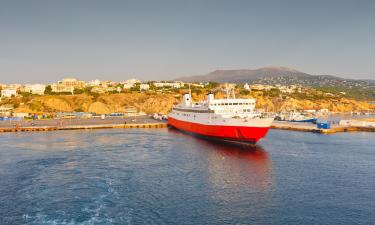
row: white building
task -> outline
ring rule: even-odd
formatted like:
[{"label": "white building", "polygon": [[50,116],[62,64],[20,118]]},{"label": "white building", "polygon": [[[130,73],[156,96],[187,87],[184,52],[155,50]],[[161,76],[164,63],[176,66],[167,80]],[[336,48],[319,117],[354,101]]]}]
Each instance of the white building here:
[{"label": "white building", "polygon": [[7,84],[1,87],[4,89],[16,89],[17,90],[21,88],[23,86],[20,84]]},{"label": "white building", "polygon": [[100,94],[111,92],[117,91],[118,90],[114,87],[106,87],[100,86],[96,86],[92,88],[91,91],[92,92]]},{"label": "white building", "polygon": [[129,83],[124,83],[123,86],[124,89],[129,89],[135,86],[133,85],[135,84]]},{"label": "white building", "polygon": [[304,112],[309,113],[316,113],[316,110],[314,109],[304,109]]},{"label": "white building", "polygon": [[121,83],[126,84],[126,83],[129,84],[133,84],[133,85],[137,83],[141,83],[141,81],[137,79],[134,78],[130,79],[129,79]]},{"label": "white building", "polygon": [[42,95],[44,95],[44,90],[45,92],[46,85],[42,84],[26,84],[24,90],[26,91],[24,92],[29,92],[33,94]]},{"label": "white building", "polygon": [[24,118],[29,116],[30,114],[29,113],[19,112],[13,112],[13,117],[17,117]]},{"label": "white building", "polygon": [[1,97],[16,97],[17,95],[17,90],[15,89],[4,89],[2,90],[1,91]]},{"label": "white building", "polygon": [[251,90],[249,85],[247,84],[249,83],[245,83],[244,88],[246,90],[250,91]]},{"label": "white building", "polygon": [[252,89],[259,90],[263,90],[268,91],[272,89],[273,88],[275,87],[270,85],[255,84],[250,86],[251,88]]},{"label": "white building", "polygon": [[196,84],[198,83],[190,83],[191,86],[194,87],[204,88],[205,85],[202,83]]},{"label": "white building", "polygon": [[180,88],[185,84],[181,82],[156,82],[154,83],[153,83],[155,87],[167,87],[176,88]]},{"label": "white building", "polygon": [[85,87],[85,82],[83,81],[78,80],[74,78],[66,78],[61,81],[58,81],[58,83],[52,84],[51,85],[52,91],[55,92],[68,92],[73,93],[74,89],[81,89]]},{"label": "white building", "polygon": [[140,84],[140,89],[141,91],[145,91],[149,90],[150,87],[149,84]]},{"label": "white building", "polygon": [[73,93],[74,89],[74,87],[69,86],[71,87],[69,87],[62,85],[54,83],[55,84],[51,84],[52,92],[60,93],[61,92],[66,92]]},{"label": "white building", "polygon": [[129,89],[135,86],[136,83],[141,83],[141,81],[137,79],[133,78],[131,79],[129,79],[120,83],[123,84],[123,88],[125,89]]},{"label": "white building", "polygon": [[93,80],[92,80],[87,83],[88,86],[99,86],[101,83],[101,81],[97,79]]}]

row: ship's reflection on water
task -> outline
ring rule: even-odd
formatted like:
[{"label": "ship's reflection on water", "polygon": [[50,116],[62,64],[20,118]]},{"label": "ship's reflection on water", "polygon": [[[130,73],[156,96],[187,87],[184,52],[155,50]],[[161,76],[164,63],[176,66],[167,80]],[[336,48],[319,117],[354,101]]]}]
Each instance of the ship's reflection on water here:
[{"label": "ship's reflection on water", "polygon": [[[236,213],[240,217],[245,216],[241,214],[247,213],[247,216],[251,216],[250,214],[264,213],[263,209],[268,206],[273,205],[272,200],[272,168],[269,155],[265,149],[258,145],[251,146],[245,145],[235,145],[224,142],[216,142],[198,138],[185,134],[180,134],[185,136],[188,140],[187,141],[192,143],[192,151],[196,151],[203,159],[204,163],[207,168],[207,174],[208,184],[211,189],[210,194],[213,201],[220,205],[223,204],[235,205],[242,204],[246,210],[242,211],[237,209]],[[251,207],[252,204],[265,206],[256,208]],[[169,130],[174,134],[179,131]],[[227,212],[219,212],[222,213],[229,213]]]},{"label": "ship's reflection on water", "polygon": [[199,143],[208,154],[207,160],[208,170],[210,174],[210,179],[213,185],[221,186],[224,189],[228,188],[229,189],[250,188],[259,191],[264,191],[270,187],[271,183],[271,165],[268,154],[261,146],[241,146],[228,144],[224,143],[212,142],[204,140],[198,140]]}]

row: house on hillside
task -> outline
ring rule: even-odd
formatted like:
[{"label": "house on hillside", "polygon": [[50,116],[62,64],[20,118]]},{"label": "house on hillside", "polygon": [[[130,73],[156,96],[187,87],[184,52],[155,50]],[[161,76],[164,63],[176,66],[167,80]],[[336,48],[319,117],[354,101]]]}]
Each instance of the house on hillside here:
[{"label": "house on hillside", "polygon": [[150,88],[149,84],[140,84],[140,91],[148,91]]},{"label": "house on hillside", "polygon": [[24,87],[24,91],[27,92],[32,93],[30,94],[44,95],[44,90],[45,92],[46,85],[42,84],[26,84]]},{"label": "house on hillside", "polygon": [[9,88],[1,90],[1,97],[8,97],[8,98],[12,97],[16,97],[17,95],[17,89],[7,89]]},{"label": "house on hillside", "polygon": [[244,88],[246,90],[250,91],[251,89],[248,83],[245,83]]},{"label": "house on hillside", "polygon": [[85,82],[83,81],[78,80],[74,78],[66,78],[56,83],[51,85],[52,91],[55,92],[59,93],[60,92],[69,92],[73,93],[74,89],[81,89],[85,87]]},{"label": "house on hillside", "polygon": [[268,91],[272,89],[273,88],[274,88],[273,86],[269,85],[258,84],[255,84],[250,86],[252,88],[250,89],[261,90]]},{"label": "house on hillside", "polygon": [[182,82],[155,82],[152,84],[156,87],[161,88],[165,87],[174,88],[180,88],[184,86],[184,83]]},{"label": "house on hillside", "polygon": [[101,81],[97,79],[93,80],[92,80],[87,83],[87,86],[93,87],[101,85]]}]

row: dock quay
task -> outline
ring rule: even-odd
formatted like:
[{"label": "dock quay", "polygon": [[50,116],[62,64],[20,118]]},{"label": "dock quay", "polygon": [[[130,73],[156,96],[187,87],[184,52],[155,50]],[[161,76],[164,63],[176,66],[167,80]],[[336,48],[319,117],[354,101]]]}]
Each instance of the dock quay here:
[{"label": "dock quay", "polygon": [[375,127],[350,126],[346,126],[338,124],[330,125],[332,126],[328,129],[323,129],[317,128],[317,124],[307,123],[290,122],[278,121],[274,121],[271,127],[271,129],[275,129],[290,130],[295,131],[310,132],[326,134],[331,134],[341,132],[354,132],[358,131],[371,132],[375,132]]},{"label": "dock quay", "polygon": [[125,129],[130,128],[163,128],[167,127],[167,124],[162,122],[158,123],[144,123],[124,124],[112,124],[92,125],[75,125],[60,127],[57,128],[57,130],[70,130],[89,129],[95,129],[114,128],[121,128]]},{"label": "dock quay", "polygon": [[44,126],[22,127],[0,127],[0,133],[5,132],[21,132],[42,131],[46,131],[67,130],[84,130],[95,129],[124,128],[122,129],[131,128],[163,128],[167,127],[167,123],[142,123],[138,124],[113,124],[91,125],[83,125],[61,126],[62,127],[54,126]]},{"label": "dock quay", "polygon": [[139,116],[141,117],[121,118],[110,118],[102,119],[98,118],[86,119],[67,119],[63,120],[59,119],[37,120],[33,121],[9,122],[0,121],[0,132],[20,132],[43,131],[70,130],[82,130],[99,129],[120,128],[124,129],[133,128],[163,128],[167,127],[166,121],[161,121],[150,118],[146,116]]}]

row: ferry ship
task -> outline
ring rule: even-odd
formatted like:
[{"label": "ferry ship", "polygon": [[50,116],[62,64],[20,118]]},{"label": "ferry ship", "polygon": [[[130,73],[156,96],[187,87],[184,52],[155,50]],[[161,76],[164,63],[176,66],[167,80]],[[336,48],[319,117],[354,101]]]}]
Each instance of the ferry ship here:
[{"label": "ferry ship", "polygon": [[210,93],[205,101],[193,103],[191,97],[191,93],[183,95],[183,102],[173,108],[171,112],[168,116],[168,125],[189,133],[203,137],[216,140],[240,143],[255,144],[267,134],[268,130],[274,118],[267,117],[260,113],[255,111],[255,99],[238,99],[233,96],[233,98],[219,99],[214,99],[214,95]]}]

